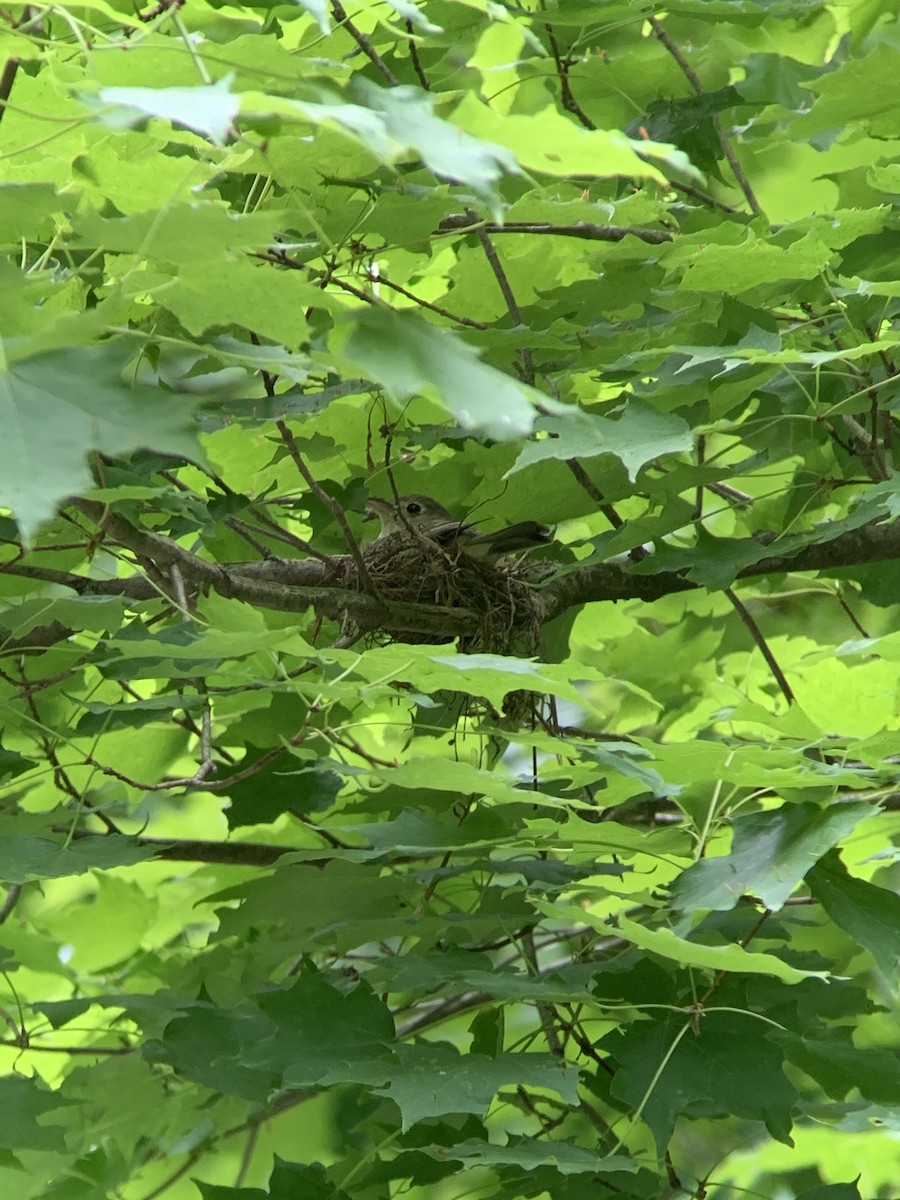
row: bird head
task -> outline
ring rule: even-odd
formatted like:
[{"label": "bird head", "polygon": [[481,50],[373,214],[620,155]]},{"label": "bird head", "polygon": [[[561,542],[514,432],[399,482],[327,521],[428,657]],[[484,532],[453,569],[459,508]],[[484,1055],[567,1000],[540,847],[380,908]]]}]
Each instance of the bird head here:
[{"label": "bird head", "polygon": [[409,494],[399,497],[399,504],[392,500],[386,500],[372,497],[368,502],[366,519],[379,519],[381,526],[379,537],[412,530],[424,534],[438,527],[454,523],[450,514],[441,504],[426,496],[418,494]]}]

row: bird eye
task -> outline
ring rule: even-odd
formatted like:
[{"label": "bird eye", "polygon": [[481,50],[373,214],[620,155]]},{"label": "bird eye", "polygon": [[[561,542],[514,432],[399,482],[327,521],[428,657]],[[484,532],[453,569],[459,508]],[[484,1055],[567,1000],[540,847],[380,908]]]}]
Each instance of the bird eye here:
[{"label": "bird eye", "polygon": [[406,505],[407,514],[415,516],[422,512],[422,507],[418,502],[412,501]]}]

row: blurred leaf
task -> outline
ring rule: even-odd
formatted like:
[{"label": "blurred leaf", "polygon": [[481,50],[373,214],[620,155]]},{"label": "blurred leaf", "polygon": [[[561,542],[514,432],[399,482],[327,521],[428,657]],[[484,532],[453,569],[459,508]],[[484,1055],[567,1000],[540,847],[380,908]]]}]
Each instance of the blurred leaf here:
[{"label": "blurred leaf", "polygon": [[150,117],[159,117],[190,129],[207,137],[216,145],[222,145],[228,136],[234,133],[234,123],[240,107],[240,98],[230,91],[234,76],[228,75],[211,85],[182,88],[114,87],[100,88],[95,102],[102,106],[97,115],[102,122],[117,127],[127,127]]},{"label": "blurred leaf", "polygon": [[[481,197],[490,201],[495,195],[495,186],[504,172],[517,174],[519,170],[515,158],[502,146],[470,137],[454,125],[434,116],[432,96],[414,87],[381,88],[362,78],[358,83],[358,89],[369,109],[382,115],[387,136],[400,144],[413,147],[436,175],[467,184]],[[334,115],[339,122],[341,118],[339,109]],[[415,7],[410,3],[409,8],[415,12]]]},{"label": "blurred leaf", "polygon": [[419,317],[408,314],[396,314],[385,308],[371,307],[360,312],[345,351],[358,367],[380,382],[396,402],[404,402],[418,392],[435,393],[453,416],[465,429],[481,432],[500,441],[512,440],[526,435],[532,430],[534,415],[529,389],[479,361],[476,351],[454,333],[428,325]]},{"label": "blurred leaf", "polygon": [[89,490],[93,481],[84,459],[91,449],[114,455],[146,447],[194,458],[202,456],[192,430],[191,401],[147,389],[126,387],[121,378],[124,362],[120,347],[110,345],[89,350],[75,349],[44,355],[7,367],[0,380],[0,412],[6,434],[0,448],[2,471],[0,502],[13,509],[26,538],[31,538],[68,495]]}]

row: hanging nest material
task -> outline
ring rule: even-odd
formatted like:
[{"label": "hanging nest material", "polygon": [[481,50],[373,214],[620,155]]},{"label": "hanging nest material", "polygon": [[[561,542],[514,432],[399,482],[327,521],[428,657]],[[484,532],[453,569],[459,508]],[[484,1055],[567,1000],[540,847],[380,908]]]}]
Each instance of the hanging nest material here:
[{"label": "hanging nest material", "polygon": [[[458,641],[463,653],[491,653],[531,657],[538,652],[540,633],[539,611],[532,585],[547,574],[547,565],[528,564],[515,558],[493,563],[467,555],[457,543],[445,549],[427,536],[403,533],[381,538],[364,551],[364,560],[371,581],[380,598],[389,606],[412,604],[464,609],[475,619],[475,630]],[[453,639],[453,632],[431,634],[393,629],[366,631],[373,640],[439,644]],[[360,583],[354,565],[348,559],[344,585],[360,590]]]}]

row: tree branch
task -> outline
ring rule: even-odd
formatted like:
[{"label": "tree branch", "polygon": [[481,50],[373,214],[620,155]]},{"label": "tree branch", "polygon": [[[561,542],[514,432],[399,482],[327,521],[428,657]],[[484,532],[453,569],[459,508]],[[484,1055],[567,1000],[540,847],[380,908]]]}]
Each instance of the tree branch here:
[{"label": "tree branch", "polygon": [[[730,165],[736,181],[754,215],[759,216],[764,215],[742,166],[722,128],[718,115],[713,115],[712,124],[724,155]],[[654,16],[650,14],[648,21],[656,37],[671,55],[697,94],[704,95],[704,89],[701,81],[678,47],[669,36],[661,22]]]},{"label": "tree branch", "polygon": [[331,8],[337,22],[344,27],[362,51],[370,60],[391,87],[398,86],[399,81],[375,49],[368,37],[359,30],[349,18],[345,10],[339,0],[332,0]]},{"label": "tree branch", "polygon": [[[651,601],[669,594],[690,590],[700,586],[673,571],[637,575],[630,572],[630,564],[621,561],[585,565],[552,580],[543,590],[545,621],[570,608],[599,600],[640,599]],[[900,558],[900,519],[869,525],[840,534],[832,539],[807,545],[793,554],[771,555],[737,571],[738,579],[790,572],[830,570],[873,562],[890,561]],[[775,534],[759,534],[755,540],[763,544],[776,542]],[[652,562],[652,554],[642,565]]]},{"label": "tree branch", "polygon": [[[189,553],[166,538],[138,530],[114,513],[104,517],[107,535],[165,568],[176,562],[188,589],[208,590],[264,608],[295,613],[309,605],[325,616],[340,620],[346,615],[362,628],[455,638],[475,632],[477,617],[465,609],[424,604],[384,604],[376,598],[347,588],[345,581],[349,556],[336,556],[325,563],[313,559],[271,560],[213,565]],[[572,567],[550,579],[536,592],[542,621],[549,621],[568,609],[594,602],[639,599],[649,602],[671,594],[702,587],[677,571],[646,572],[654,557],[650,555],[642,562],[643,574],[634,574],[632,561],[612,561]],[[738,580],[789,572],[824,571],[900,559],[900,518],[845,531],[831,538],[806,545],[792,553],[771,554],[737,571]],[[36,628],[15,643],[19,652],[63,640],[71,631],[60,625]],[[122,596],[157,594],[151,584],[140,576],[114,581],[98,581],[104,594],[115,594],[114,583]],[[77,501],[78,508],[95,518],[103,506],[93,501]],[[754,539],[758,545],[778,547],[778,535],[763,532]],[[80,594],[93,594],[94,581],[87,581]]]},{"label": "tree branch", "polygon": [[545,222],[522,222],[512,221],[501,224],[478,220],[467,214],[451,214],[440,221],[437,232],[475,232],[477,227],[489,234],[507,234],[511,233],[564,236],[596,241],[619,242],[628,236],[634,236],[650,244],[661,244],[673,241],[673,234],[660,230],[602,225],[589,222],[577,222],[565,225],[558,225]]}]

